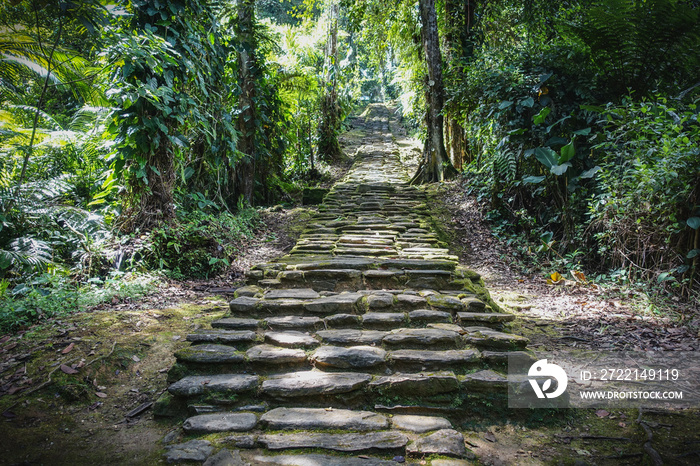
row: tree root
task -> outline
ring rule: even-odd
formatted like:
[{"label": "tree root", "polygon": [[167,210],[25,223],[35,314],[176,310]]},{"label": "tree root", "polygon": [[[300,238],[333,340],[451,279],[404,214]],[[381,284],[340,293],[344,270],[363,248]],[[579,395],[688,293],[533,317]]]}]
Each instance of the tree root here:
[{"label": "tree root", "polygon": [[653,434],[652,430],[646,422],[642,420],[643,410],[642,408],[639,408],[639,413],[638,417],[636,421],[642,428],[646,432],[647,439],[643,445],[643,449],[645,453],[649,456],[654,466],[662,466],[664,462],[661,456],[652,446]]}]

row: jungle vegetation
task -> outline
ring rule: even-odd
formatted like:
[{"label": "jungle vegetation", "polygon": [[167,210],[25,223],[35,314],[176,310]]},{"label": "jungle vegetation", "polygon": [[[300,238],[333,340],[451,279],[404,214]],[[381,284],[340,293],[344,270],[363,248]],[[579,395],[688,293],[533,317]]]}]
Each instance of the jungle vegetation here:
[{"label": "jungle vegetation", "polygon": [[208,278],[225,271],[237,252],[237,240],[257,234],[260,205],[294,204],[302,187],[315,185],[342,155],[338,141],[346,117],[370,101],[395,101],[405,124],[424,141],[423,162],[413,182],[428,183],[457,178],[483,203],[496,234],[541,262],[556,262],[572,270],[587,269],[606,279],[652,283],[658,290],[696,300],[700,281],[700,127],[698,119],[700,92],[700,3],[696,0],[372,0],[27,0],[2,3],[0,19],[0,331],[22,328],[50,314],[78,309],[115,295],[144,292],[156,270],[175,278]]}]

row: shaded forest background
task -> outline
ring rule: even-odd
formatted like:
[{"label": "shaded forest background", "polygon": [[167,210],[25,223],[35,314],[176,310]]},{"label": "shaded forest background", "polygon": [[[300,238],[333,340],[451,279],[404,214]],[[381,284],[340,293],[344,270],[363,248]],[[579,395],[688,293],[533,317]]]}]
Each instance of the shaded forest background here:
[{"label": "shaded forest background", "polygon": [[346,117],[370,102],[395,102],[406,126],[426,143],[416,183],[455,178],[483,204],[496,236],[510,244],[521,261],[548,274],[555,270],[602,283],[639,284],[655,294],[697,301],[700,279],[700,124],[700,3],[696,0],[609,0],[552,2],[541,0],[379,0],[370,2],[345,0],[221,0],[45,1],[4,1],[0,18],[0,331],[18,330],[48,316],[81,309],[104,300],[145,293],[162,274],[174,279],[208,278],[225,273],[247,239],[260,234],[260,206],[299,204],[302,190],[329,181],[331,167],[343,159],[338,140]]}]

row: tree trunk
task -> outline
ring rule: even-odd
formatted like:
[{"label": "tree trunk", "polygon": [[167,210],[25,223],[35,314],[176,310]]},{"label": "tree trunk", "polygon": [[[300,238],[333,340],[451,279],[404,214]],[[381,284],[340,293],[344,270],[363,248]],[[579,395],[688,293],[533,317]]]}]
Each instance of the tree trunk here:
[{"label": "tree trunk", "polygon": [[446,176],[452,175],[455,171],[450,162],[445,149],[443,131],[443,118],[442,114],[444,95],[441,52],[440,53],[437,19],[434,0],[419,0],[421,23],[421,36],[428,72],[426,83],[426,100],[427,104],[426,119],[427,135],[423,152],[422,177],[424,182],[443,181]]},{"label": "tree trunk", "polygon": [[239,68],[239,74],[238,78],[241,91],[239,98],[238,105],[240,112],[237,124],[237,128],[240,134],[236,149],[243,155],[237,163],[234,170],[234,186],[237,200],[241,198],[249,204],[253,203],[254,186],[256,167],[256,149],[255,144],[256,128],[255,87],[256,45],[254,33],[254,8],[255,0],[238,0],[238,20],[239,38],[242,48],[238,54]]},{"label": "tree trunk", "polygon": [[338,133],[340,129],[340,109],[337,100],[337,92],[338,54],[337,45],[338,25],[339,5],[333,2],[329,7],[329,30],[325,58],[323,85],[325,91],[321,101],[321,121],[319,127],[319,137],[318,150],[319,156],[329,160],[337,159],[341,153],[338,137]]}]

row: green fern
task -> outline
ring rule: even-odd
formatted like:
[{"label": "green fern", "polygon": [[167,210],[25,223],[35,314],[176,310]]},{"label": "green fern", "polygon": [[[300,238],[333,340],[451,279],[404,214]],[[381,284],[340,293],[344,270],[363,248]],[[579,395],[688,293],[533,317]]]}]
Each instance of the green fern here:
[{"label": "green fern", "polygon": [[494,174],[501,182],[510,182],[515,179],[517,172],[517,156],[515,151],[508,149],[499,149],[496,153],[493,160]]}]

